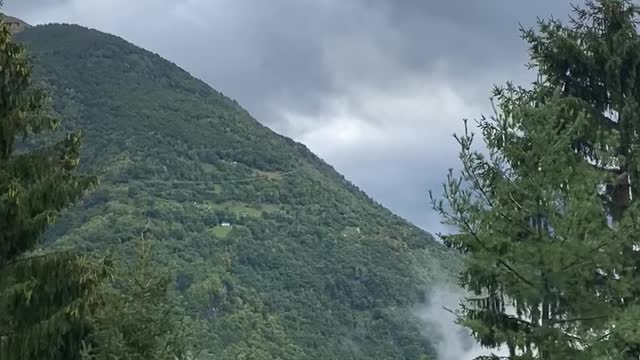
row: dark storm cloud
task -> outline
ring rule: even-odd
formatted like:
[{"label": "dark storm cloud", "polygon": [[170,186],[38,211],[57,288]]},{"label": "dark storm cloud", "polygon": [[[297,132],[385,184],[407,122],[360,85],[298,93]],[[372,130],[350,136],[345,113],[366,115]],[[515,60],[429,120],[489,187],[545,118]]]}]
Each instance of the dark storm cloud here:
[{"label": "dark storm cloud", "polygon": [[533,26],[537,17],[565,17],[570,9],[568,0],[448,0],[166,0],[5,0],[5,11],[33,23],[73,22],[116,34],[172,60],[225,94],[236,99],[261,121],[307,145],[375,198],[401,215],[429,229],[435,228],[437,221],[429,212],[426,197],[428,189],[438,189],[448,167],[456,167],[457,149],[449,135],[459,128],[461,117],[474,118],[487,111],[490,86],[510,80],[526,82],[532,75],[525,73],[526,47],[519,37],[518,24]]},{"label": "dark storm cloud", "polygon": [[[415,0],[393,1],[384,0],[316,1],[281,0],[263,1],[137,1],[148,6],[137,6],[139,13],[131,14],[127,8],[137,7],[129,2],[99,0],[7,0],[6,9],[12,13],[38,16],[37,21],[44,21],[47,13],[125,36],[146,47],[157,50],[244,104],[262,120],[271,123],[281,119],[271,108],[272,102],[281,102],[305,112],[321,110],[323,95],[338,92],[347,84],[357,83],[369,86],[398,86],[405,76],[432,68],[437,60],[450,63],[452,78],[467,80],[476,73],[505,66],[521,66],[525,59],[522,44],[516,31],[518,21],[531,24],[537,15],[546,15],[554,10],[565,14],[569,5],[564,1],[493,0],[485,1],[429,1]],[[177,27],[160,33],[145,30],[156,28],[161,19],[175,21]],[[101,13],[86,17],[92,7],[99,8]],[[124,18],[135,18],[135,23],[122,24]],[[115,2],[108,10],[102,5],[108,2]],[[180,8],[187,16],[177,17]],[[381,64],[380,56],[387,57]],[[162,17],[151,16],[164,13]]]}]

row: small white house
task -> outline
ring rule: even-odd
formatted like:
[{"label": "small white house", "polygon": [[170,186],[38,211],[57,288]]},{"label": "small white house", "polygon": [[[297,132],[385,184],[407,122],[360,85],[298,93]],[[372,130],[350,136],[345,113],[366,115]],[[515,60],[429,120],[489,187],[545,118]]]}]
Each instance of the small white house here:
[{"label": "small white house", "polygon": [[222,222],[221,225],[223,227],[229,227],[230,225],[230,223],[228,222]]}]

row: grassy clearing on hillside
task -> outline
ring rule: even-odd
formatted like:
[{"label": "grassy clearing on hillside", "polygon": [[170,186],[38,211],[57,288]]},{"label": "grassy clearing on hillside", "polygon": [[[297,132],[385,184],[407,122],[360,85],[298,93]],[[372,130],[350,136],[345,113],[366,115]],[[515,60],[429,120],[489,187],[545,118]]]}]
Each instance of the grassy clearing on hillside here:
[{"label": "grassy clearing on hillside", "polygon": [[233,226],[217,226],[212,229],[212,231],[216,237],[220,238],[224,238],[225,237],[233,230]]},{"label": "grassy clearing on hillside", "polygon": [[243,216],[259,217],[264,212],[273,212],[281,210],[278,205],[270,204],[261,204],[257,205],[253,204],[249,204],[242,202],[230,201],[219,204],[218,208],[219,207],[235,213],[239,216]]},{"label": "grassy clearing on hillside", "polygon": [[273,204],[249,204],[244,202],[234,201],[228,201],[220,203],[213,203],[209,202],[201,203],[197,205],[200,209],[205,209],[209,211],[224,210],[233,213],[238,216],[260,217],[263,212],[273,212],[280,211],[280,206]]},{"label": "grassy clearing on hillside", "polygon": [[214,173],[218,171],[216,167],[214,165],[207,163],[201,162],[200,164],[202,168],[205,173]]},{"label": "grassy clearing on hillside", "polygon": [[283,176],[282,176],[281,172],[260,171],[259,171],[259,169],[256,173],[257,178],[263,178],[269,180],[276,181],[281,181]]}]

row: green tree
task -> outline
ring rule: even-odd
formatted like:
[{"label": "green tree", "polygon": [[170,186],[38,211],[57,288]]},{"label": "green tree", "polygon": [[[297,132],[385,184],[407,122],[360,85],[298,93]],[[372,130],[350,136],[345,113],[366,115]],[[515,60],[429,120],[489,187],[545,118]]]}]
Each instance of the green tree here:
[{"label": "green tree", "polygon": [[[593,153],[606,148],[612,155],[612,162],[594,161],[594,165],[608,174],[606,199],[608,212],[613,220],[617,238],[626,238],[626,245],[619,258],[616,276],[622,284],[638,284],[640,259],[635,247],[638,228],[636,219],[640,217],[637,201],[640,195],[640,92],[640,37],[637,30],[640,8],[630,0],[587,1],[583,8],[576,7],[569,27],[557,20],[541,21],[538,32],[525,31],[524,36],[530,45],[532,63],[548,83],[562,90],[563,96],[573,101],[575,108],[581,109],[592,117],[592,131],[574,144],[574,148],[588,158],[597,160]],[[615,338],[630,358],[640,358],[640,337],[637,333],[637,324],[639,320],[638,303],[640,296],[640,285],[622,287],[615,300],[623,311],[618,317]],[[615,142],[603,141],[603,137],[609,138],[615,136]]]},{"label": "green tree", "polygon": [[461,309],[461,322],[470,328],[482,344],[493,347],[506,343],[513,358],[613,358],[624,352],[630,358],[638,358],[640,339],[638,335],[638,258],[635,246],[639,215],[637,203],[639,172],[638,154],[640,42],[636,28],[639,11],[637,6],[626,0],[587,1],[585,8],[575,7],[570,27],[557,20],[539,21],[539,31],[523,30],[523,37],[530,45],[532,68],[537,68],[539,77],[531,91],[509,86],[494,93],[498,100],[497,117],[479,121],[489,155],[471,149],[472,137],[468,132],[459,139],[463,169],[460,179],[450,175],[445,190],[445,204],[434,200],[434,206],[459,233],[444,237],[446,243],[467,253],[466,268],[461,277],[461,285],[480,297],[466,300]]},{"label": "green tree", "polygon": [[47,115],[47,94],[31,84],[31,64],[24,47],[13,42],[9,28],[3,23],[0,27],[0,297],[0,359],[77,359],[80,344],[86,333],[85,314],[90,311],[95,287],[107,273],[106,262],[96,263],[72,253],[34,253],[46,228],[55,221],[60,211],[80,198],[82,194],[97,184],[95,177],[75,175],[73,171],[78,164],[81,139],[81,132],[71,133],[55,144],[30,151],[15,151],[19,139],[56,129],[58,121]]},{"label": "green tree", "polygon": [[207,348],[206,327],[203,322],[185,315],[173,288],[174,282],[173,271],[160,269],[151,251],[151,241],[143,238],[138,242],[137,255],[134,263],[123,262],[118,266],[114,280],[105,286],[102,293],[103,305],[95,313],[91,320],[92,330],[85,347],[84,360],[108,360],[113,359],[144,360],[148,359],[167,360],[198,359],[202,351]]},{"label": "green tree", "polygon": [[575,140],[581,138],[591,125],[588,117],[573,110],[555,89],[539,85],[533,91],[508,86],[494,92],[498,104],[496,116],[478,121],[487,149],[486,154],[473,148],[473,134],[468,130],[461,136],[455,136],[461,147],[462,170],[459,179],[451,173],[445,186],[445,200],[434,201],[435,209],[441,213],[446,224],[456,228],[457,234],[443,236],[445,243],[465,254],[465,268],[460,277],[460,284],[472,294],[461,305],[459,322],[471,330],[481,345],[493,348],[502,346],[508,350],[511,359],[588,359],[590,354],[600,350],[597,339],[607,333],[611,306],[601,299],[609,290],[610,282],[598,281],[598,272],[612,271],[620,242],[612,239],[612,231],[607,225],[607,214],[597,190],[603,179],[602,174],[571,148]]}]

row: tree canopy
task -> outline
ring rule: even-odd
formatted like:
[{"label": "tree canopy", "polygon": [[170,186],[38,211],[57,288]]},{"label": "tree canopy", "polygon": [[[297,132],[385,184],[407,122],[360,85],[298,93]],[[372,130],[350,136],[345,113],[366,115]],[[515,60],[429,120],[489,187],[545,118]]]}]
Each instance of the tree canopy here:
[{"label": "tree canopy", "polygon": [[0,358],[5,359],[75,359],[86,332],[85,317],[90,310],[95,288],[107,274],[107,263],[93,262],[72,252],[35,252],[46,229],[59,215],[61,210],[73,204],[89,189],[96,185],[95,177],[75,174],[74,169],[78,166],[81,132],[70,133],[58,142],[30,150],[17,151],[16,147],[21,137],[35,136],[55,129],[59,122],[48,115],[46,93],[31,83],[31,64],[24,47],[14,42],[8,27],[2,23],[0,27],[0,150]]},{"label": "tree canopy", "polygon": [[474,295],[464,301],[459,312],[459,321],[470,329],[481,344],[492,348],[505,347],[511,359],[606,359],[618,356],[638,358],[638,292],[636,235],[638,231],[637,189],[638,185],[638,93],[640,45],[637,29],[639,8],[630,1],[620,0],[587,1],[584,7],[575,7],[569,26],[556,19],[539,21],[538,30],[522,30],[523,37],[530,45],[531,67],[538,72],[538,80],[528,89],[507,84],[493,92],[497,103],[495,116],[477,121],[487,149],[474,148],[471,131],[458,137],[462,167],[461,176],[450,175],[446,184],[444,200],[434,200],[434,206],[457,232],[443,237],[447,244],[467,254],[459,283]]}]

